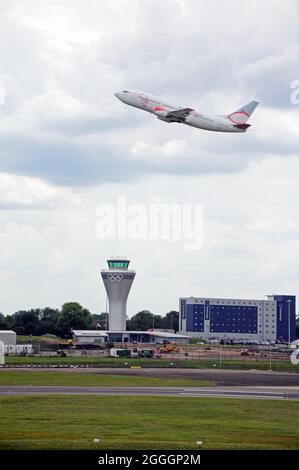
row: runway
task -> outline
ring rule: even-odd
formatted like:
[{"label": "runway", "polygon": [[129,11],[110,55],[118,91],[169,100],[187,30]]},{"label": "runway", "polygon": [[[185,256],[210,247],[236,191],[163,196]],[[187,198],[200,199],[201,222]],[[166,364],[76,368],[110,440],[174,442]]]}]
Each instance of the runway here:
[{"label": "runway", "polygon": [[146,396],[171,396],[184,398],[191,397],[201,398],[204,397],[225,398],[283,400],[299,400],[299,387],[91,387],[69,386],[0,386],[0,396],[19,396],[56,394],[61,395],[107,395]]}]

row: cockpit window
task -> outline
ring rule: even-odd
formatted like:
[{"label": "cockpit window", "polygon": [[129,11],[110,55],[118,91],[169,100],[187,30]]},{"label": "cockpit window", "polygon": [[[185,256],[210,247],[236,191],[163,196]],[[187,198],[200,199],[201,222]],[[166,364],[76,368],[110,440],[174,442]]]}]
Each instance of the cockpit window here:
[{"label": "cockpit window", "polygon": [[129,93],[129,91],[125,90],[123,90],[123,93]]}]

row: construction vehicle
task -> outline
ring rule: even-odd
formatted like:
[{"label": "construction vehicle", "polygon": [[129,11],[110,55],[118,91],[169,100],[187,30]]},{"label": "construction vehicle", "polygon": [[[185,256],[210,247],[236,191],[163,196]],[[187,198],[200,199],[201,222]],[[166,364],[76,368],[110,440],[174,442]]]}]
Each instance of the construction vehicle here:
[{"label": "construction vehicle", "polygon": [[164,353],[179,352],[180,350],[177,346],[176,344],[172,343],[167,343],[162,346],[161,345],[158,349],[160,353]]},{"label": "construction vehicle", "polygon": [[242,349],[240,355],[243,356],[254,356],[254,352],[250,349],[244,348],[246,349]]}]

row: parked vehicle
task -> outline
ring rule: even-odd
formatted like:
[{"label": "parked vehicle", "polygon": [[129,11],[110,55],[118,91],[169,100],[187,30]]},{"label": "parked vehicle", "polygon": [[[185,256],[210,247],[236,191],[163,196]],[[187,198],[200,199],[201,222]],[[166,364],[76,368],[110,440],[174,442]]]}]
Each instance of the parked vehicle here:
[{"label": "parked vehicle", "polygon": [[65,357],[67,356],[67,352],[64,350],[57,350],[57,355],[61,357]]},{"label": "parked vehicle", "polygon": [[110,351],[110,356],[113,357],[131,357],[131,350],[127,349],[121,349],[111,348]]},{"label": "parked vehicle", "polygon": [[154,355],[154,350],[150,349],[140,349],[138,353],[139,357],[144,358],[152,358]]}]

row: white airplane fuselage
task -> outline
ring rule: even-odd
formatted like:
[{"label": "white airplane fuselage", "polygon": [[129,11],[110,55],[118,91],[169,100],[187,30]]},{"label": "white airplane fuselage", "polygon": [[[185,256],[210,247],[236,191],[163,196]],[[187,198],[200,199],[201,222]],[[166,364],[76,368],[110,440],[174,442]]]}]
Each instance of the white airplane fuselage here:
[{"label": "white airplane fuselage", "polygon": [[[129,90],[124,90],[115,93],[115,96],[124,103],[155,115],[161,120],[169,123],[173,122],[182,123],[197,128],[219,132],[244,133],[250,125],[245,123],[259,102],[254,101],[237,111],[228,115],[209,115],[198,112],[193,109],[174,105],[159,97],[141,92]],[[248,112],[244,111],[246,106],[251,106]]]}]

